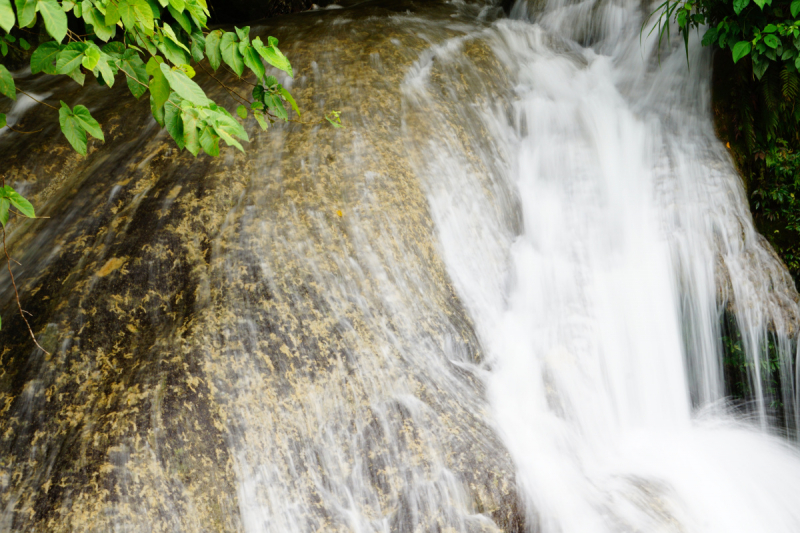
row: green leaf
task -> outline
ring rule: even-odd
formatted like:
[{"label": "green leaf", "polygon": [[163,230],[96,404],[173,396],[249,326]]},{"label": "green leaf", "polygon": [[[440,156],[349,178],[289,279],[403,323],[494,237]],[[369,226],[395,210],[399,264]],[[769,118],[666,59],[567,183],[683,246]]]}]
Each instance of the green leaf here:
[{"label": "green leaf", "polygon": [[160,72],[160,64],[163,63],[164,59],[158,56],[155,56],[148,59],[146,66],[146,70],[147,74],[151,76],[155,76],[157,72]]},{"label": "green leaf", "polygon": [[183,64],[178,67],[181,71],[182,71],[191,79],[192,79],[196,76],[196,72],[192,66],[188,64]]},{"label": "green leaf", "polygon": [[87,146],[86,132],[85,132],[67,104],[61,101],[61,107],[59,110],[59,120],[62,132],[75,150],[82,155],[86,156]]},{"label": "green leaf", "polygon": [[[272,44],[268,47],[264,47],[259,37],[252,41],[252,44],[255,49],[264,59],[269,64],[287,73],[289,76],[293,77],[291,65],[288,60],[276,46]],[[278,43],[276,39],[269,37],[268,39],[270,43]]]},{"label": "green leaf", "polygon": [[176,21],[184,30],[187,34],[191,34],[192,30],[191,23],[188,16],[184,13],[175,9],[172,5],[168,5],[167,8],[170,13]]},{"label": "green leaf", "polygon": [[252,95],[256,103],[257,102],[263,102],[263,99],[265,92],[264,88],[260,85],[256,85],[253,89],[252,91]]},{"label": "green leaf", "polygon": [[165,123],[165,107],[163,104],[158,108],[157,104],[151,92],[151,94],[149,99],[152,115],[158,124],[163,127]]},{"label": "green leaf", "polygon": [[772,34],[769,34],[764,37],[764,43],[771,48],[777,48],[780,44],[780,40],[777,36]]},{"label": "green leaf", "polygon": [[36,15],[37,0],[15,0],[17,11],[17,18],[19,26],[23,28],[32,26],[35,21]]},{"label": "green leaf", "polygon": [[[112,87],[115,81],[115,77],[119,70],[114,58],[102,51],[96,68],[100,73],[104,82],[108,87]],[[97,75],[96,71],[94,75]]]},{"label": "green leaf", "polygon": [[239,41],[243,43],[249,44],[250,40],[249,39],[250,28],[251,27],[247,26],[240,29],[241,28],[234,27],[237,36]]},{"label": "green leaf", "polygon": [[250,140],[249,139],[241,123],[235,120],[225,109],[214,104],[211,108],[214,113],[211,113],[209,122],[213,124],[218,134],[222,129],[231,135],[246,141]]},{"label": "green leaf", "polygon": [[206,44],[205,38],[200,30],[195,30],[195,32],[191,34],[191,52],[192,56],[195,61],[199,62],[203,60],[205,56],[204,51]]},{"label": "green leaf", "polygon": [[759,6],[759,8],[763,10],[763,6],[766,4],[766,0],[754,0],[755,4]]},{"label": "green leaf", "polygon": [[83,86],[85,81],[85,74],[81,71],[80,67],[67,74],[73,80],[80,85]]},{"label": "green leaf", "polygon": [[32,73],[44,72],[48,74],[56,74],[56,59],[62,47],[54,41],[48,41],[38,46],[31,56],[30,65]]},{"label": "green leaf", "polygon": [[777,28],[778,27],[773,24],[768,24],[768,25],[764,27],[761,31],[763,33],[773,33],[778,30],[777,29]]},{"label": "green leaf", "polygon": [[168,39],[170,40],[188,53],[191,53],[188,47],[181,42],[178,38],[173,30],[169,24],[163,21],[162,26],[162,30]]},{"label": "green leaf", "polygon": [[240,78],[243,73],[244,67],[243,58],[238,48],[236,40],[237,36],[231,32],[227,32],[223,34],[220,43],[220,50],[223,59]]},{"label": "green leaf", "polygon": [[265,69],[263,64],[259,56],[251,46],[249,46],[244,50],[243,58],[245,65],[254,72],[258,80],[260,80],[264,77]]},{"label": "green leaf", "polygon": [[119,0],[117,4],[117,10],[120,17],[126,30],[133,33],[136,23],[136,14],[131,4],[129,4],[127,0]]},{"label": "green leaf", "polygon": [[39,0],[35,9],[42,15],[47,32],[59,43],[63,40],[67,32],[67,15],[56,0]]},{"label": "green leaf", "polygon": [[170,94],[169,84],[166,78],[159,68],[162,63],[158,62],[156,58],[149,58],[146,69],[152,76],[149,83],[149,87],[151,94],[151,106],[154,110],[154,117],[156,114],[156,110],[161,110],[166,102],[169,98]]},{"label": "green leaf", "polygon": [[158,48],[165,57],[174,65],[186,64],[189,60],[184,50],[169,38],[165,38],[158,43]]},{"label": "green leaf", "polygon": [[199,28],[206,28],[207,17],[208,13],[206,9],[194,3],[190,3],[186,5],[186,10],[190,13],[191,17],[195,24]]},{"label": "green leaf", "polygon": [[184,144],[187,150],[195,156],[199,153],[200,148],[198,132],[198,117],[195,109],[187,109],[182,111],[181,118],[183,122],[184,132]]},{"label": "green leaf", "polygon": [[10,73],[4,65],[0,64],[0,93],[12,99],[12,100],[16,100],[16,91],[15,84],[13,78]]},{"label": "green leaf", "polygon": [[[15,207],[16,207],[20,214],[29,218],[35,218],[35,211],[31,203],[14,190],[11,186],[5,186],[0,189],[0,197]],[[8,206],[6,206],[6,210],[4,226],[8,219]]]},{"label": "green leaf", "polygon": [[185,4],[184,0],[169,0],[169,4],[175,11],[179,12],[183,12],[185,8]]},{"label": "green leaf", "polygon": [[124,25],[128,31],[133,31],[138,23],[145,30],[145,34],[149,36],[153,34],[154,24],[154,16],[150,4],[144,0],[119,0],[118,5],[119,13]]},{"label": "green leaf", "polygon": [[163,2],[165,5],[168,4],[168,0],[159,0],[158,2],[155,0],[145,0],[150,7],[153,15],[154,19],[160,19],[161,17],[160,2]]},{"label": "green leaf", "polygon": [[753,67],[753,72],[757,79],[761,79],[764,74],[769,66],[769,61],[762,60],[758,59],[754,56],[752,59]]},{"label": "green leaf", "polygon": [[218,135],[225,141],[228,146],[234,146],[242,152],[244,152],[244,149],[241,144],[237,141],[227,132],[222,129],[217,129]]},{"label": "green leaf", "polygon": [[10,32],[16,21],[16,19],[10,0],[0,0],[0,28],[6,31],[6,33]]},{"label": "green leaf", "polygon": [[123,42],[116,41],[111,42],[107,43],[100,48],[105,53],[112,56],[121,56],[127,52],[128,50]]},{"label": "green leaf", "polygon": [[92,29],[97,37],[103,41],[107,41],[116,35],[116,26],[107,26],[105,23],[105,17],[99,10],[93,7],[88,8],[84,7],[83,14],[84,21],[91,25]]},{"label": "green leaf", "polygon": [[792,17],[797,17],[800,12],[800,0],[793,0],[791,4],[790,9]]},{"label": "green leaf", "polygon": [[93,43],[89,41],[87,48],[84,53],[81,63],[87,70],[94,70],[100,58],[101,50]]},{"label": "green leaf", "polygon": [[271,87],[275,86],[278,82],[277,78],[274,76],[267,76],[265,80],[265,84],[267,87]]},{"label": "green leaf", "polygon": [[263,112],[258,110],[253,110],[253,114],[256,120],[263,130],[267,130],[269,126],[269,125],[266,119],[265,121],[265,116]]},{"label": "green leaf", "polygon": [[182,71],[170,69],[167,65],[162,63],[160,67],[170,86],[178,95],[192,103],[203,107],[208,106],[210,102],[206,96],[203,90]]},{"label": "green leaf", "polygon": [[102,141],[104,141],[104,136],[101,128],[99,124],[91,115],[88,109],[82,105],[76,105],[72,111],[73,115],[83,129],[93,137]]},{"label": "green leaf", "polygon": [[298,116],[301,116],[299,109],[292,95],[283,87],[279,85],[279,92],[287,102],[291,105],[292,109],[296,112]]},{"label": "green leaf", "polygon": [[733,7],[734,11],[737,15],[740,14],[743,9],[749,5],[750,1],[751,0],[734,0],[733,3]]},{"label": "green leaf", "polygon": [[244,105],[239,105],[236,110],[237,114],[240,118],[245,119],[247,118],[247,110]]},{"label": "green leaf", "polygon": [[138,54],[132,50],[128,50],[123,56],[120,66],[125,73],[128,87],[133,96],[138,99],[148,90],[148,77],[145,65]]},{"label": "green leaf", "polygon": [[30,45],[24,38],[20,38],[19,41],[19,45],[22,49],[26,51],[30,49],[31,46]]},{"label": "green leaf", "polygon": [[223,32],[219,30],[214,30],[207,35],[205,41],[205,53],[213,70],[217,70],[219,67],[221,62],[220,45],[220,38]]},{"label": "green leaf", "polygon": [[207,154],[215,157],[219,155],[219,142],[220,138],[210,126],[206,125],[203,129],[199,137],[199,142],[201,147]]},{"label": "green leaf", "polygon": [[288,114],[281,100],[278,96],[274,95],[270,95],[266,100],[267,105],[275,114],[279,118],[284,120],[288,120]]},{"label": "green leaf", "polygon": [[184,138],[184,133],[183,122],[181,117],[180,100],[178,96],[173,93],[174,97],[169,100],[165,105],[165,127],[176,143],[181,151],[185,148]]},{"label": "green leaf", "polygon": [[719,33],[717,29],[711,26],[704,34],[702,40],[702,46],[709,46],[716,42]]},{"label": "green leaf", "polygon": [[7,55],[8,51],[8,46],[5,40],[0,40],[0,55],[1,53],[4,58]]},{"label": "green leaf", "polygon": [[4,113],[0,113],[0,128],[2,128],[6,126],[7,125],[7,121],[6,116]]},{"label": "green leaf", "polygon": [[10,213],[9,212],[10,204],[10,200],[3,196],[0,200],[0,224],[5,228],[8,222]]},{"label": "green leaf", "polygon": [[104,20],[106,26],[116,26],[117,22],[121,20],[121,16],[117,4],[113,2],[109,2],[106,6],[106,12]]},{"label": "green leaf", "polygon": [[59,53],[57,57],[56,71],[60,74],[69,74],[80,67],[87,45],[79,42],[74,42],[65,46]]},{"label": "green leaf", "polygon": [[687,12],[684,10],[680,10],[676,18],[677,21],[680,28],[685,29],[686,27]]},{"label": "green leaf", "polygon": [[751,50],[751,43],[748,41],[740,41],[734,45],[733,50],[733,59],[734,63],[739,62],[737,61],[749,54]]}]

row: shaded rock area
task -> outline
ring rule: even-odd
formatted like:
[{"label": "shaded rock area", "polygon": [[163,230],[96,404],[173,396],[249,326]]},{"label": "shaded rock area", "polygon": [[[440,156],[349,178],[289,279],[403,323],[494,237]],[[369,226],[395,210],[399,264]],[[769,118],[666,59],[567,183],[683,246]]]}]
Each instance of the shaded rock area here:
[{"label": "shaded rock area", "polygon": [[[283,17],[253,33],[278,36],[298,75],[290,84],[307,124],[279,125],[264,133],[247,120],[251,140],[244,155],[228,147],[218,159],[181,153],[150,117],[148,101],[134,102],[121,82],[111,91],[56,79],[20,78],[17,84],[50,101],[87,105],[104,127],[106,143],[91,141],[86,159],[73,152],[58,131],[56,112],[40,105],[29,109],[18,124],[21,129],[44,131],[28,136],[7,132],[0,137],[0,165],[7,181],[30,198],[47,220],[13,221],[7,239],[22,300],[35,334],[49,355],[35,348],[18,312],[7,274],[0,280],[3,326],[0,354],[0,529],[14,531],[372,531],[523,531],[512,461],[491,428],[480,376],[481,348],[440,260],[425,194],[402,143],[397,142],[402,120],[400,85],[406,70],[429,44],[457,34],[456,24],[473,20],[470,14],[445,4],[427,4],[424,27],[416,26],[418,5],[383,3]],[[197,79],[214,99],[232,109],[236,104],[221,86],[199,74]],[[340,109],[346,128],[337,131],[321,121],[324,111]],[[222,73],[220,79],[233,91],[249,92],[249,82]],[[406,122],[405,129],[429,136],[431,124]]]},{"label": "shaded rock area", "polygon": [[[208,3],[213,22],[220,24],[230,24],[261,20],[287,14],[297,13],[327,6],[336,2],[329,0],[228,0],[224,1],[218,0],[213,0]],[[345,2],[345,5],[350,5],[355,2]]]}]

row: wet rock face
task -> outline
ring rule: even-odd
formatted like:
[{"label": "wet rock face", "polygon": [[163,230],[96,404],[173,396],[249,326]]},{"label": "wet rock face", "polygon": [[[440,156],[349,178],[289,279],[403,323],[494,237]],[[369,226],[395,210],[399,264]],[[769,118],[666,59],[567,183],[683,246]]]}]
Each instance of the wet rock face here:
[{"label": "wet rock face", "polygon": [[[18,313],[7,275],[2,278],[0,300],[4,324],[0,354],[0,530],[25,531],[349,531],[357,527],[398,531],[522,531],[524,524],[517,506],[513,463],[490,427],[478,367],[481,347],[441,263],[423,189],[398,138],[403,117],[400,87],[405,72],[428,43],[453,35],[440,21],[458,22],[459,15],[448,5],[399,5],[307,13],[253,31],[279,37],[299,76],[290,85],[308,124],[290,124],[262,132],[247,122],[251,140],[244,155],[227,148],[218,159],[181,153],[151,119],[147,100],[135,102],[122,85],[110,91],[56,80],[22,79],[18,83],[41,95],[87,105],[104,127],[106,143],[90,142],[88,158],[73,153],[59,133],[55,115],[42,105],[28,110],[19,124],[42,132],[27,136],[5,133],[0,138],[0,162],[6,181],[25,193],[48,219],[13,223],[7,238],[23,303],[46,354],[34,347]],[[317,122],[328,109],[341,109],[346,127],[338,131]],[[235,103],[220,86],[199,76],[199,81],[215,99],[233,109]],[[424,117],[407,117],[406,130],[428,136]],[[249,83],[222,76],[227,86],[246,93]]]}]

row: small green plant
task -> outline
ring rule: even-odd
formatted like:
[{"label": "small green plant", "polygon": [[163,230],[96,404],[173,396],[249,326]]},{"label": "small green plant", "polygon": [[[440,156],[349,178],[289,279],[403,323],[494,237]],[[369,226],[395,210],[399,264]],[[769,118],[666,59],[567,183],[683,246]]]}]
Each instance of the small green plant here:
[{"label": "small green plant", "polygon": [[669,38],[671,22],[676,23],[685,44],[688,58],[688,41],[691,31],[707,26],[702,39],[702,45],[713,45],[723,50],[730,50],[734,63],[750,56],[753,74],[760,80],[771,64],[783,64],[792,72],[797,72],[800,67],[800,0],[788,2],[777,0],[706,0],[666,0],[650,15],[657,14],[657,23],[653,30],[658,32],[660,44],[664,38]]},{"label": "small green plant", "polygon": [[780,353],[775,340],[771,335],[763,345],[758,358],[759,363],[757,372],[753,361],[745,352],[741,335],[736,325],[735,319],[731,314],[725,313],[722,320],[722,339],[723,356],[722,363],[726,386],[726,392],[729,397],[743,405],[751,404],[756,401],[756,376],[760,377],[760,388],[770,413],[781,423],[785,423],[785,407],[782,401],[782,383]]},{"label": "small green plant", "polygon": [[796,282],[800,279],[800,211],[798,174],[800,170],[800,106],[796,105],[800,87],[800,0],[665,0],[651,16],[657,15],[657,22],[652,31],[658,31],[659,43],[670,35],[670,24],[675,24],[686,48],[691,31],[706,27],[702,40],[703,45],[715,48],[723,57],[716,64],[732,63],[732,67],[724,69],[727,79],[723,106],[717,105],[716,117],[719,125],[720,116],[731,125],[726,132],[733,156],[748,185],[754,219],[759,229],[770,241],[788,267]]}]

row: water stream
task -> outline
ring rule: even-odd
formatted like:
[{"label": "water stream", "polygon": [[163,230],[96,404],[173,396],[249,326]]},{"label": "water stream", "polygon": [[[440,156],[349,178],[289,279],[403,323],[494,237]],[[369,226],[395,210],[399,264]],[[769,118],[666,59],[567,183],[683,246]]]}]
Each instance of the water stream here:
[{"label": "water stream", "polygon": [[[419,172],[426,180],[448,270],[468,307],[488,356],[486,378],[493,418],[517,465],[519,480],[542,532],[668,531],[797,531],[800,526],[800,464],[796,451],[766,432],[792,434],[797,426],[794,345],[786,341],[779,347],[784,389],[767,391],[764,360],[769,327],[788,338],[796,334],[797,303],[794,289],[764,241],[754,231],[741,183],[722,144],[715,138],[710,109],[710,54],[692,37],[687,60],[678,37],[659,52],[655,37],[640,36],[644,12],[638,2],[567,2],[552,0],[534,5],[518,1],[510,17],[482,31],[435,47],[406,78],[408,100],[431,116],[431,68],[455,75],[473,69],[461,54],[467,40],[484,40],[509,74],[513,94],[468,112],[451,96],[462,123],[481,122],[506,162],[491,176],[477,176],[464,153],[492,160],[498,154],[460,141],[455,131],[433,136]],[[720,318],[727,306],[734,307],[751,366],[755,400],[735,415],[723,381]],[[785,408],[785,426],[771,417],[768,407],[778,400]],[[503,215],[518,211],[521,229],[505,223]]]},{"label": "water stream", "polygon": [[[85,103],[108,129],[106,144],[93,143],[85,160],[68,151],[41,107],[25,102],[10,114],[19,125],[45,124],[36,138],[0,132],[0,161],[14,187],[31,194],[51,218],[27,233],[12,225],[8,243],[18,260],[22,300],[50,357],[32,348],[13,313],[13,296],[2,277],[3,332],[12,331],[0,358],[0,531],[23,531],[469,532],[606,533],[800,532],[799,392],[797,375],[798,295],[784,266],[754,229],[740,178],[714,132],[710,106],[710,53],[692,36],[687,60],[679,38],[663,46],[639,31],[649,8],[634,0],[518,1],[507,17],[496,5],[449,3],[370,2],[286,18],[258,32],[280,36],[299,76],[284,80],[306,112],[342,108],[345,130],[291,124],[252,134],[247,154],[226,153],[216,159],[179,154],[148,116],[147,102],[122,104],[122,92],[87,90],[15,73],[33,91]],[[735,333],[748,365],[748,395],[732,397],[723,337]],[[224,103],[224,91],[199,75],[210,94]]]}]

